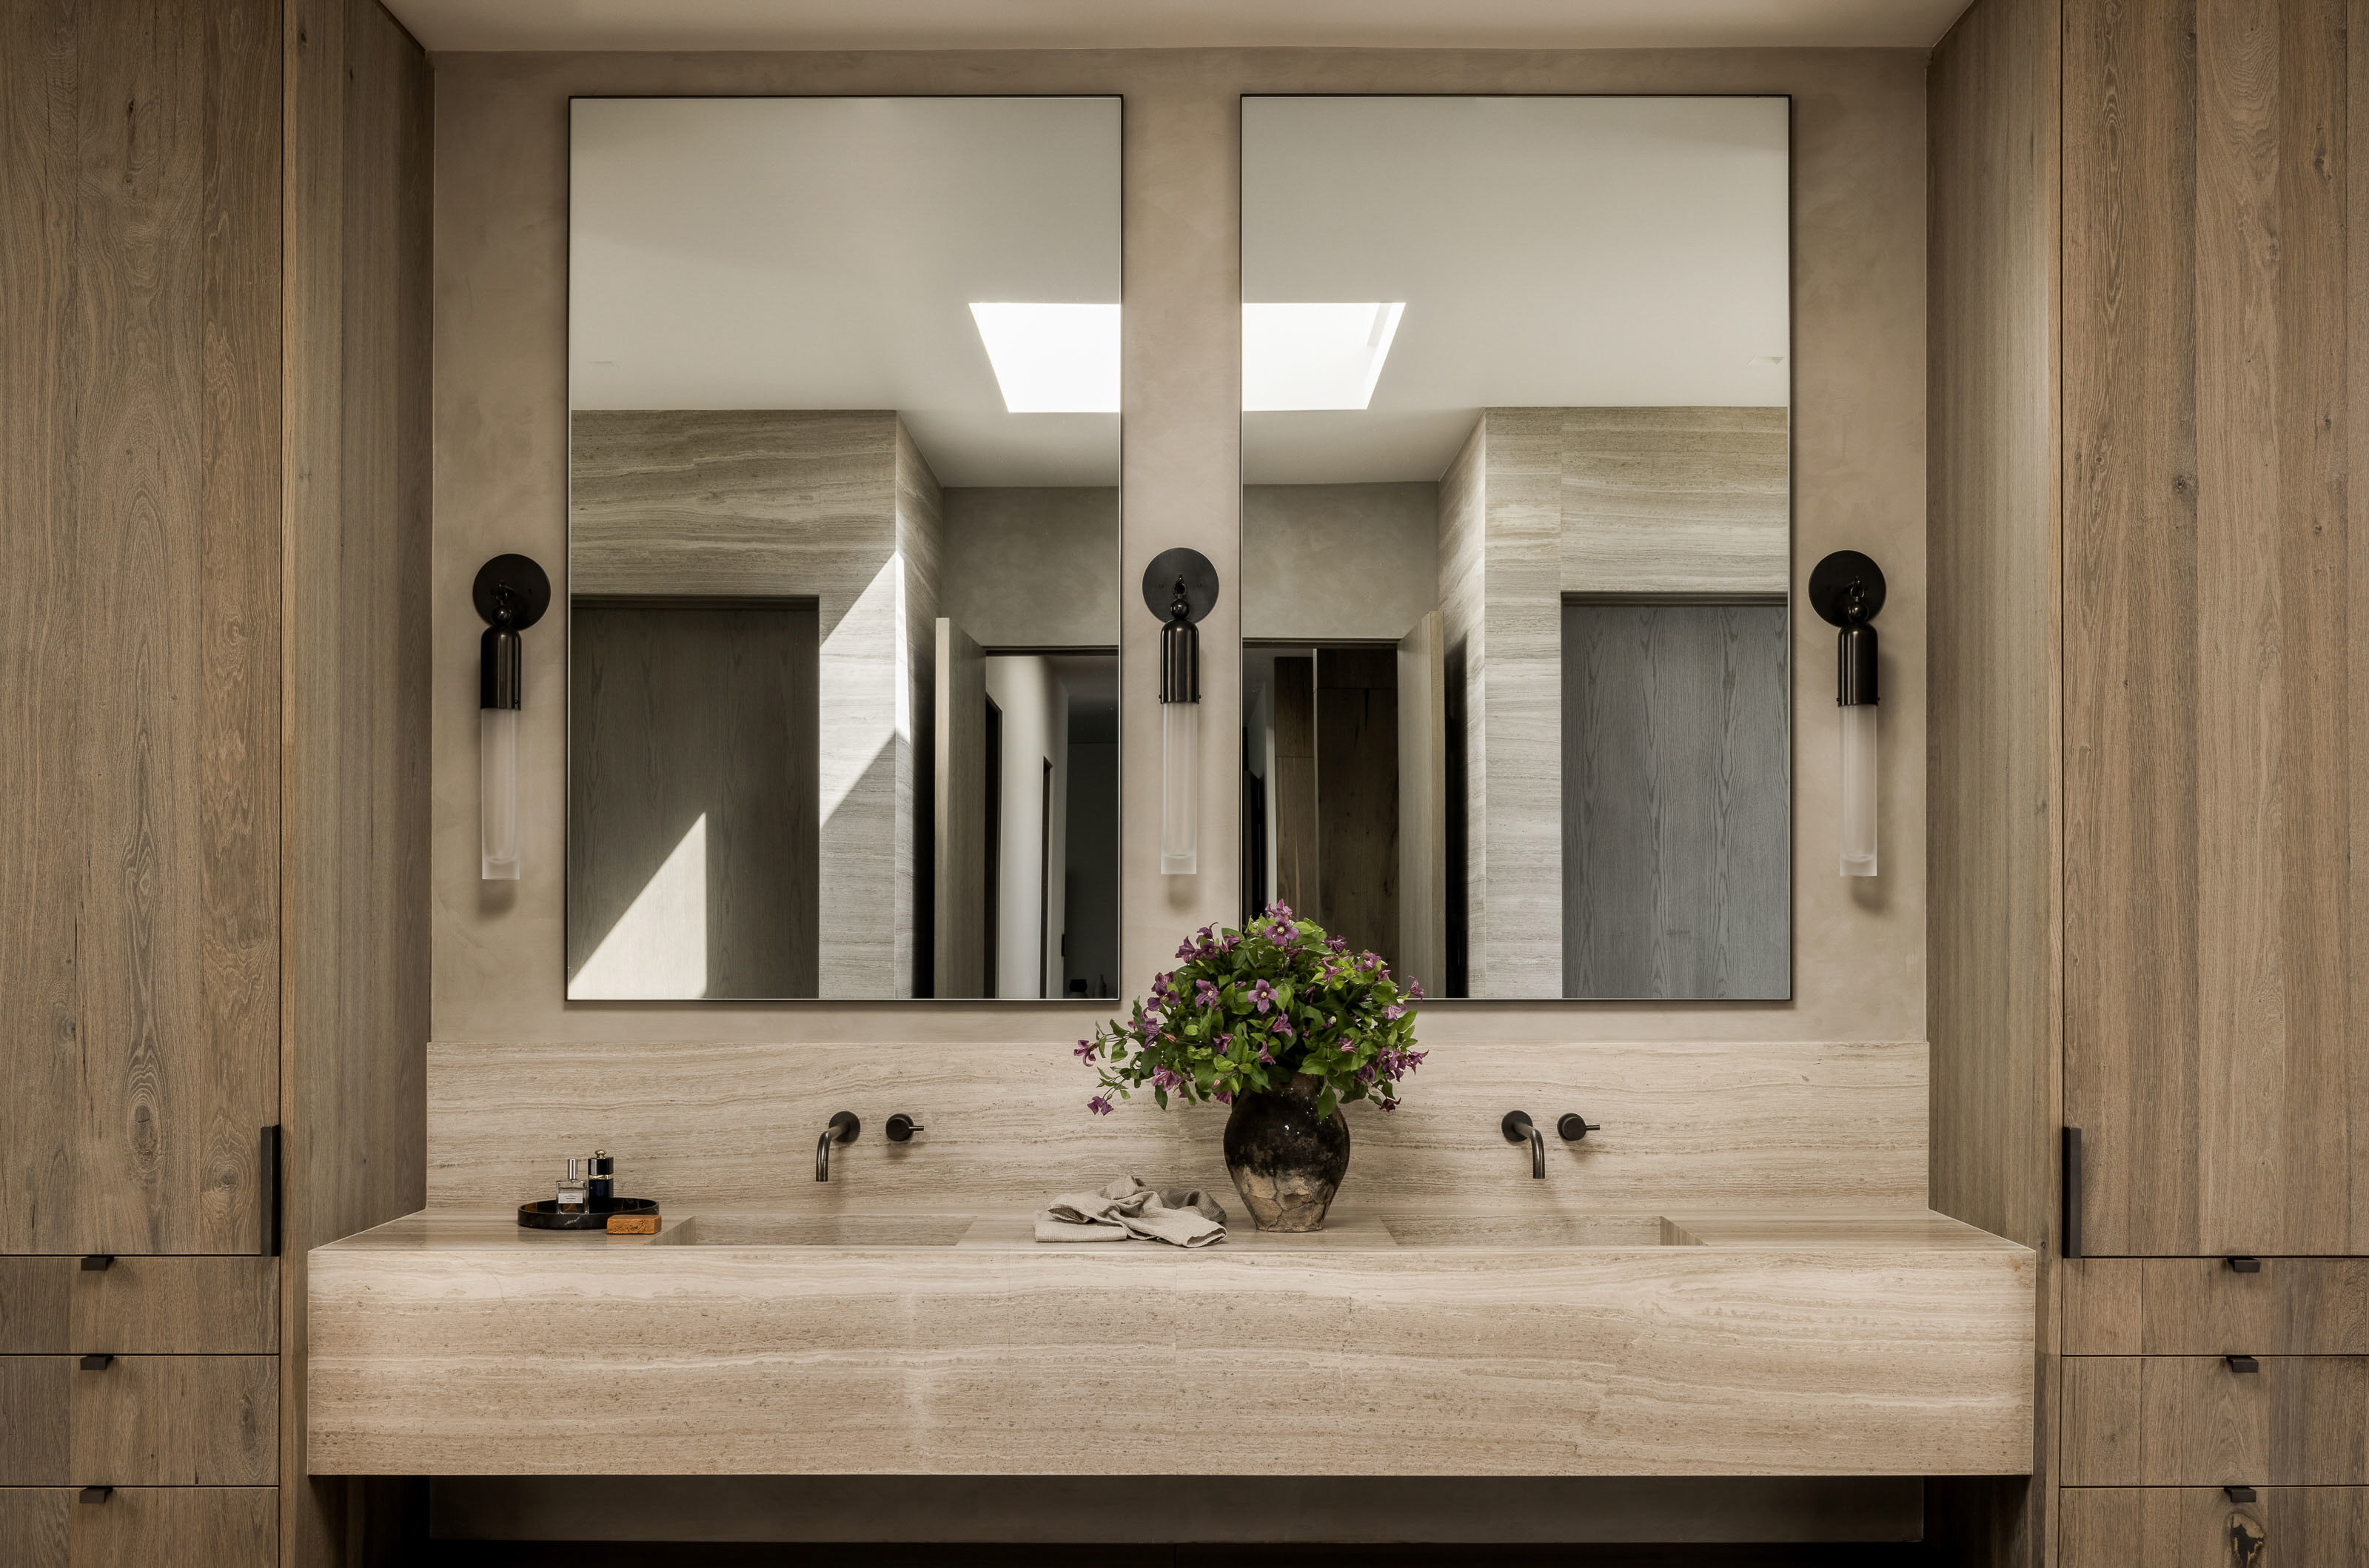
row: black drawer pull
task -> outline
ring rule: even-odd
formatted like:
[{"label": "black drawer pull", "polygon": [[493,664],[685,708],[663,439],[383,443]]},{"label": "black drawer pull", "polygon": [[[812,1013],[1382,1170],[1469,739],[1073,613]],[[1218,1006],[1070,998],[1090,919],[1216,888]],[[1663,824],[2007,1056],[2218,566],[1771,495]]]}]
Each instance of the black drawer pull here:
[{"label": "black drawer pull", "polygon": [[2257,1501],[2257,1493],[2253,1487],[2240,1485],[2229,1485],[2223,1488],[2231,1504],[2250,1504]]},{"label": "black drawer pull", "polygon": [[80,1369],[90,1371],[105,1370],[110,1366],[115,1357],[112,1354],[92,1354],[82,1356],[79,1359]]},{"label": "black drawer pull", "polygon": [[2260,1372],[2260,1363],[2255,1356],[2244,1355],[2231,1355],[2224,1357],[2232,1373],[2253,1374]]},{"label": "black drawer pull", "polygon": [[92,1485],[80,1488],[79,1502],[86,1505],[103,1504],[109,1501],[114,1489],[111,1485]]},{"label": "black drawer pull", "polygon": [[2261,1263],[2259,1257],[2231,1255],[2225,1260],[2230,1271],[2240,1274],[2259,1274],[2261,1270]]},{"label": "black drawer pull", "polygon": [[89,1254],[82,1257],[80,1261],[80,1269],[86,1272],[103,1272],[109,1269],[116,1259],[114,1254]]}]

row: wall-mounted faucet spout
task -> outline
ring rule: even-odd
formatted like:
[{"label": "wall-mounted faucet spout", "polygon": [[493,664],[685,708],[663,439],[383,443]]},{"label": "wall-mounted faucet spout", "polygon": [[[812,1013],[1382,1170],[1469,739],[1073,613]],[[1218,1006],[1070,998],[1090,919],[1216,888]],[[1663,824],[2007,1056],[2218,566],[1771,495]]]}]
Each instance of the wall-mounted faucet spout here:
[{"label": "wall-mounted faucet spout", "polygon": [[830,1180],[830,1156],[832,1144],[853,1142],[862,1130],[859,1118],[849,1111],[840,1111],[831,1117],[826,1128],[818,1137],[816,1155],[815,1178],[819,1184]]},{"label": "wall-mounted faucet spout", "polygon": [[1533,1179],[1544,1179],[1546,1173],[1542,1134],[1526,1112],[1516,1110],[1505,1114],[1501,1122],[1501,1129],[1507,1142],[1519,1143],[1527,1139],[1530,1146]]}]

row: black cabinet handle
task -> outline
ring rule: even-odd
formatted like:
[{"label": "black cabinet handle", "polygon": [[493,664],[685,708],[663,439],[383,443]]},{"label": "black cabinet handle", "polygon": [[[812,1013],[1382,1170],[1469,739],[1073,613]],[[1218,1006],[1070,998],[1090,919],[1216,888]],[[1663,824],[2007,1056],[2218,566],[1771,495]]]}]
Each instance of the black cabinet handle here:
[{"label": "black cabinet handle", "polygon": [[263,1256],[281,1255],[281,1128],[278,1124],[260,1128],[258,1170],[259,1251]]},{"label": "black cabinet handle", "polygon": [[82,1356],[79,1359],[79,1368],[87,1371],[99,1371],[108,1369],[115,1358],[112,1354],[92,1354]]},{"label": "black cabinet handle", "polygon": [[2259,1274],[2261,1270],[2261,1263],[2259,1257],[2232,1255],[2226,1259],[2227,1267],[2233,1272],[2240,1274]]},{"label": "black cabinet handle", "polygon": [[103,1272],[109,1269],[116,1259],[114,1254],[90,1254],[83,1256],[80,1260],[80,1270],[87,1272]]},{"label": "black cabinet handle", "polygon": [[2068,1259],[2083,1256],[2081,1229],[2082,1207],[2082,1128],[2067,1126],[2061,1128],[2063,1207],[2061,1229],[2062,1254]]},{"label": "black cabinet handle", "polygon": [[92,1485],[80,1488],[79,1502],[85,1505],[106,1504],[110,1498],[114,1488],[110,1485]]},{"label": "black cabinet handle", "polygon": [[2233,1504],[2249,1504],[2257,1501],[2257,1493],[2253,1487],[2240,1485],[2229,1485],[2223,1488],[2229,1501]]},{"label": "black cabinet handle", "polygon": [[2260,1371],[2260,1362],[2255,1356],[2245,1355],[2230,1355],[2224,1357],[2231,1372],[2240,1374],[2254,1374]]}]

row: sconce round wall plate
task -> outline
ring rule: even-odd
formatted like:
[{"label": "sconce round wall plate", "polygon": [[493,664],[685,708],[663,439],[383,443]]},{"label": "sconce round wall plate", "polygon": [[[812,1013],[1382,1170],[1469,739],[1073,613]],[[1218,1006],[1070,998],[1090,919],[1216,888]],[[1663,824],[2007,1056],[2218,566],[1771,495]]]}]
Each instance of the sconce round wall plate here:
[{"label": "sconce round wall plate", "polygon": [[1219,595],[1219,581],[1215,567],[1203,554],[1188,547],[1176,547],[1162,552],[1147,567],[1143,580],[1143,593],[1146,603],[1157,619],[1167,623],[1178,579],[1183,578],[1185,597],[1190,607],[1186,624],[1199,623],[1214,607]]},{"label": "sconce round wall plate", "polygon": [[517,603],[517,615],[511,625],[515,631],[533,626],[547,611],[552,592],[547,574],[533,558],[520,554],[507,554],[489,558],[481,567],[473,584],[472,600],[482,619],[490,626],[496,624],[498,593],[507,589]]},{"label": "sconce round wall plate", "polygon": [[[1821,618],[1837,626],[1871,622],[1883,606],[1886,589],[1883,575],[1874,560],[1860,552],[1846,550],[1831,553],[1817,563],[1809,576],[1806,592],[1811,604]],[[1860,613],[1854,617],[1848,614],[1845,606],[1849,590],[1855,587],[1860,590]]]}]

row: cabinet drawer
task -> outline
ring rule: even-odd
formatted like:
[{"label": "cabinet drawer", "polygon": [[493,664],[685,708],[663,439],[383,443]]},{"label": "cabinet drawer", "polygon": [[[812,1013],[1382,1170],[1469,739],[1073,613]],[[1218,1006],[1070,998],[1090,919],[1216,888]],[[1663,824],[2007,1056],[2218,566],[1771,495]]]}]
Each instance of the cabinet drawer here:
[{"label": "cabinet drawer", "polygon": [[2316,1568],[2369,1562],[2369,1487],[2264,1488],[2249,1502],[2234,1502],[2218,1487],[2205,1488],[2068,1488],[2061,1493],[2057,1568]]},{"label": "cabinet drawer", "polygon": [[83,1503],[76,1488],[0,1488],[0,1560],[16,1568],[277,1568],[277,1492],[270,1487],[120,1488],[100,1502]]},{"label": "cabinet drawer", "polygon": [[2369,1355],[2369,1258],[2263,1258],[2257,1272],[2239,1273],[2219,1258],[2095,1258],[2066,1261],[2064,1275],[2064,1349],[2067,1355]]},{"label": "cabinet drawer", "polygon": [[85,1369],[72,1357],[0,1357],[0,1485],[268,1486],[277,1479],[277,1358],[269,1356],[115,1356],[104,1369]]},{"label": "cabinet drawer", "polygon": [[278,1347],[278,1259],[257,1256],[115,1256],[105,1268],[86,1268],[76,1256],[0,1257],[0,1355],[165,1354],[242,1355],[273,1353]]},{"label": "cabinet drawer", "polygon": [[2369,1356],[2263,1356],[2258,1373],[2237,1372],[2220,1356],[2066,1356],[2063,1361],[2061,1479],[2067,1486],[2369,1485]]}]

